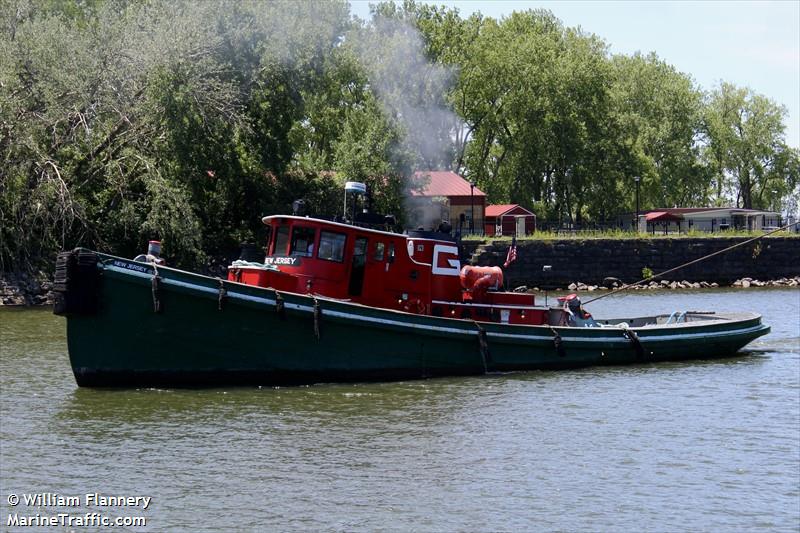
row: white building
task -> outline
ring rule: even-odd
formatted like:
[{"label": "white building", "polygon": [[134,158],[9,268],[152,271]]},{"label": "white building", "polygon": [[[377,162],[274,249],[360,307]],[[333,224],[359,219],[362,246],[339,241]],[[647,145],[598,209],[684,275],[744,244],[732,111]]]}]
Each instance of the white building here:
[{"label": "white building", "polygon": [[639,232],[648,232],[673,229],[679,231],[698,231],[715,232],[727,230],[756,231],[775,229],[781,225],[781,219],[780,214],[776,212],[728,207],[718,208],[666,208],[647,211],[640,214],[638,222]]}]

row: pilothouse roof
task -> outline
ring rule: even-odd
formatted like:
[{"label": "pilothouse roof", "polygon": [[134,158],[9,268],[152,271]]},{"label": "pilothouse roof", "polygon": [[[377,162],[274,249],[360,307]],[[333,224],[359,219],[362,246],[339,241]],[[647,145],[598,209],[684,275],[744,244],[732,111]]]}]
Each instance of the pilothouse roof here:
[{"label": "pilothouse roof", "polygon": [[318,225],[327,225],[342,228],[351,231],[357,230],[359,231],[405,238],[406,235],[369,228],[338,222],[316,218],[308,217],[304,217],[293,215],[271,215],[262,217],[262,223],[269,224],[274,220],[281,219],[300,221]]}]

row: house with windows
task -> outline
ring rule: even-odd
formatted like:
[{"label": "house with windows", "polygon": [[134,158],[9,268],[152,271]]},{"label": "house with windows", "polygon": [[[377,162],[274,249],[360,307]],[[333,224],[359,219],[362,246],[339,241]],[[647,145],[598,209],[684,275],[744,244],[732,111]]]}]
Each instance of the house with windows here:
[{"label": "house with windows", "polygon": [[406,206],[409,218],[407,225],[413,229],[422,228],[426,230],[436,229],[441,222],[449,222],[453,228],[458,228],[460,215],[465,215],[464,233],[483,233],[486,207],[486,194],[476,186],[453,171],[416,171]]},{"label": "house with windows", "polygon": [[781,218],[779,213],[770,211],[725,207],[707,208],[664,208],[641,212],[638,221],[638,232],[673,231],[696,231],[717,232],[726,230],[757,231],[775,229],[781,225]]}]

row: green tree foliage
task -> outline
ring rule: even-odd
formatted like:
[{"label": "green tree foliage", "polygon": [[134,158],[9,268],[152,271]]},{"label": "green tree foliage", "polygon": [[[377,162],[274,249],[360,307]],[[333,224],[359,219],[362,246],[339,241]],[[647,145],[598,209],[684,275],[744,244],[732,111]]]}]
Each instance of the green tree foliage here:
[{"label": "green tree foliage", "polygon": [[596,37],[565,27],[546,10],[514,14],[499,22],[473,19],[473,23],[481,25],[472,44],[475,53],[469,57],[457,90],[462,101],[468,102],[466,123],[472,137],[465,151],[465,164],[494,202],[511,201],[532,207],[534,203],[545,206],[547,214],[560,219],[579,222],[592,211],[612,213],[613,201],[589,202],[589,198],[609,190],[607,183],[613,184],[618,172],[609,156],[623,149],[613,144],[620,142],[610,93],[611,73],[604,43]]},{"label": "green tree foliage", "polygon": [[[700,144],[702,132],[702,93],[689,78],[661,60],[653,53],[646,56],[637,53],[632,56],[617,55],[612,58],[615,74],[613,90],[616,108],[629,153],[630,158],[626,173],[629,178],[632,173],[642,178],[642,204],[651,207],[698,206],[708,205],[710,190],[710,173],[700,159]],[[626,198],[631,198],[630,190],[632,183],[629,179]]]},{"label": "green tree foliage", "polygon": [[800,155],[784,141],[786,109],[750,90],[722,83],[705,98],[690,78],[654,55],[612,56],[601,38],[564,25],[547,10],[526,11],[498,20],[411,1],[377,3],[368,22],[351,18],[345,0],[313,1],[64,0],[60,2],[0,0],[0,267],[5,270],[45,266],[59,249],[82,245],[130,256],[142,251],[147,238],[161,237],[169,260],[185,267],[198,267],[211,256],[231,256],[240,241],[262,238],[262,215],[290,210],[291,201],[303,197],[312,212],[333,216],[340,210],[342,181],[359,180],[371,186],[375,210],[400,215],[415,170],[450,168],[476,180],[494,203],[519,202],[547,219],[582,224],[602,221],[633,210],[635,175],[642,178],[642,208],[733,202],[745,207],[796,210],[800,175]]},{"label": "green tree foliage", "polygon": [[291,170],[298,150],[292,136],[300,124],[315,122],[305,114],[304,95],[312,94],[333,75],[324,67],[350,23],[346,3],[246,2],[64,2],[56,4],[5,1],[2,5],[3,26],[2,93],[0,97],[0,126],[2,155],[2,255],[3,269],[25,267],[50,258],[57,249],[81,244],[132,256],[149,236],[161,236],[167,256],[191,267],[208,253],[226,252],[259,233],[262,213],[286,210],[306,180],[318,198],[326,197],[330,180],[312,172]]},{"label": "green tree foliage", "polygon": [[379,212],[394,214],[399,216],[406,182],[412,171],[412,154],[405,149],[400,131],[381,112],[378,103],[369,99],[362,108],[351,110],[345,118],[342,134],[334,146],[334,159],[337,170],[348,180],[366,183],[370,190],[374,202],[373,209]]},{"label": "green tree foliage", "polygon": [[784,143],[786,108],[746,88],[741,88],[729,83],[722,83],[709,94],[706,110],[706,125],[709,141],[706,147],[706,156],[714,175],[717,197],[721,199],[726,190],[734,192],[737,206],[747,208],[765,208],[780,209],[782,200],[792,194],[800,181],[800,152]]}]

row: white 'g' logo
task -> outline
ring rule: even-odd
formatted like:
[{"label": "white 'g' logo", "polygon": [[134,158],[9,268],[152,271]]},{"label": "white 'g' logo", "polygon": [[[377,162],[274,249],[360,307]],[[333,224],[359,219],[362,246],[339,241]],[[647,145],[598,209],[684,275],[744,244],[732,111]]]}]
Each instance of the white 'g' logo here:
[{"label": "white 'g' logo", "polygon": [[[432,266],[432,273],[437,275],[458,276],[460,272],[460,262],[458,258],[458,249],[456,246],[452,246],[440,244],[436,244],[433,251]],[[442,254],[448,266],[440,266],[439,254]],[[448,255],[455,257],[453,258],[445,257]]]}]

